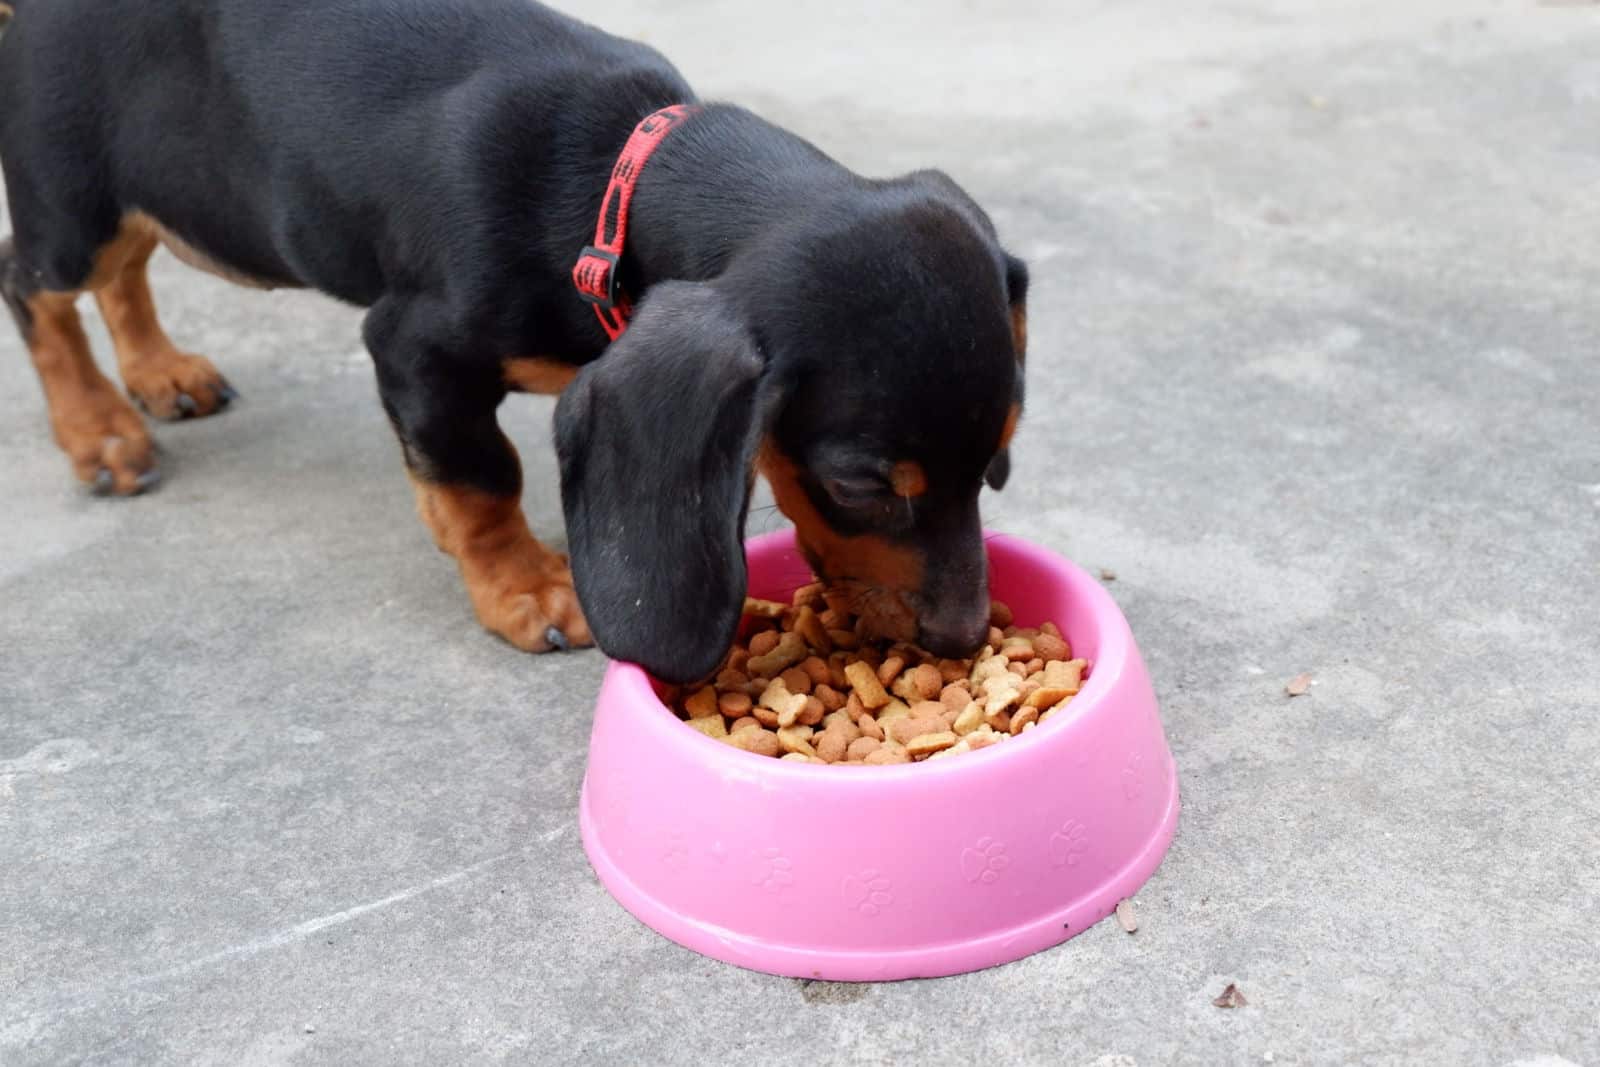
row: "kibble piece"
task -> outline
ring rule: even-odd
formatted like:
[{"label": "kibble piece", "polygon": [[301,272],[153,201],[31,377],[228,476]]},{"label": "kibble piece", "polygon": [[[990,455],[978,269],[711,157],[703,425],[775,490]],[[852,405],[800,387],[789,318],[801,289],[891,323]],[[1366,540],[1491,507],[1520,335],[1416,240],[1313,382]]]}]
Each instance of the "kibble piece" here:
[{"label": "kibble piece", "polygon": [[1025,666],[1028,675],[1031,676],[1042,671],[1045,663],[1043,658],[1036,656],[1035,658],[1027,662]]},{"label": "kibble piece", "polygon": [[986,725],[966,736],[965,740],[971,749],[975,751],[999,742],[1009,734],[999,734]]},{"label": "kibble piece", "polygon": [[820,655],[809,656],[800,663],[799,668],[805,672],[810,679],[813,693],[817,686],[830,684],[831,674],[827,662]]},{"label": "kibble piece", "polygon": [[742,673],[750,654],[748,648],[736,646],[730,653],[724,665],[725,669]]},{"label": "kibble piece", "polygon": [[780,618],[788,609],[788,605],[769,600],[747,596],[744,602],[743,615],[770,618]]},{"label": "kibble piece", "polygon": [[847,665],[844,670],[849,683],[865,708],[870,709],[880,708],[889,702],[890,696],[871,667],[863,662],[857,661]]},{"label": "kibble piece", "polygon": [[891,655],[882,662],[877,671],[878,680],[882,686],[889,686],[899,674],[905,665],[905,659],[898,655]]},{"label": "kibble piece", "polygon": [[1033,641],[1033,646],[1040,657],[1047,661],[1061,661],[1068,660],[1071,656],[1070,646],[1058,633],[1054,634],[1043,630]]},{"label": "kibble piece", "polygon": [[807,696],[804,704],[797,716],[797,721],[802,725],[814,727],[821,722],[825,714],[825,709],[820,700],[814,696]]},{"label": "kibble piece", "polygon": [[947,757],[962,754],[972,750],[970,744],[966,739],[962,739],[953,746],[933,754],[929,758],[934,759]]},{"label": "kibble piece", "polygon": [[944,731],[920,735],[906,744],[906,751],[913,759],[929,756],[934,753],[953,746],[957,743],[957,736],[952,732]]},{"label": "kibble piece", "polygon": [[738,748],[763,756],[775,757],[779,754],[780,746],[777,736],[765,729],[746,729],[735,731],[728,736],[727,742]]},{"label": "kibble piece", "polygon": [[698,690],[685,701],[685,707],[691,720],[720,715],[717,690],[711,686],[706,686]]},{"label": "kibble piece", "polygon": [[811,763],[811,758],[803,753],[797,752],[788,752],[779,757],[780,760],[787,761],[807,763]]},{"label": "kibble piece", "polygon": [[1002,641],[1000,652],[1008,661],[1025,663],[1035,657],[1033,644],[1025,638],[1017,637],[1007,637]]},{"label": "kibble piece", "polygon": [[886,724],[896,719],[910,716],[910,707],[898,699],[891,698],[888,703],[876,711],[876,719],[881,724]]},{"label": "kibble piece", "polygon": [[893,695],[910,704],[920,701],[918,691],[909,672],[903,672],[894,679],[890,689]]},{"label": "kibble piece", "polygon": [[1007,711],[1018,703],[1020,698],[1020,685],[996,685],[988,691],[984,706],[986,720],[991,716]]},{"label": "kibble piece", "polygon": [[960,736],[964,736],[978,729],[983,722],[984,714],[983,705],[973,699],[957,716],[952,726],[953,732]]},{"label": "kibble piece", "polygon": [[859,647],[859,638],[852,630],[840,628],[831,628],[824,630],[832,644],[837,648],[849,650],[853,650]]},{"label": "kibble piece", "polygon": [[875,738],[863,736],[850,743],[847,749],[847,757],[851,760],[864,760],[867,756],[881,748],[881,742]]},{"label": "kibble piece", "polygon": [[1026,665],[1021,662],[1012,662],[1008,664],[1008,671],[1020,678],[1027,677],[1027,672]]},{"label": "kibble piece", "polygon": [[810,675],[800,667],[792,667],[781,672],[779,676],[791,693],[809,694],[813,685]]},{"label": "kibble piece", "polygon": [[990,607],[990,621],[991,625],[1002,628],[1012,625],[1013,621],[1013,614],[1011,608],[1004,602],[992,599]]},{"label": "kibble piece", "polygon": [[810,756],[816,755],[816,751],[809,741],[812,735],[812,728],[801,726],[791,726],[778,729],[776,739],[780,747],[787,752],[798,752]]},{"label": "kibble piece", "polygon": [[769,653],[751,658],[747,663],[748,673],[760,677],[772,677],[803,659],[807,654],[807,649],[803,638],[793,633],[784,633]]},{"label": "kibble piece", "polygon": [[688,725],[710,737],[721,739],[727,737],[728,733],[721,715],[714,715],[708,717],[696,718],[688,720]]},{"label": "kibble piece", "polygon": [[730,734],[738,732],[745,729],[761,729],[762,725],[758,719],[750,716],[746,716],[733,722],[728,731]]},{"label": "kibble piece", "polygon": [[1018,735],[1038,720],[1039,710],[1034,707],[1024,707],[1012,715],[1009,725],[1009,732],[1013,735]]},{"label": "kibble piece", "polygon": [[1080,686],[1083,669],[1087,662],[1079,658],[1068,661],[1048,661],[1042,674],[1043,683],[1046,687],[1070,689],[1075,693]]},{"label": "kibble piece", "polygon": [[761,657],[770,654],[778,645],[780,638],[778,631],[764,630],[753,635],[748,642],[749,658]]},{"label": "kibble piece", "polygon": [[942,687],[942,680],[938,667],[925,663],[914,668],[908,673],[917,692],[921,699],[929,700],[936,699]]},{"label": "kibble piece", "polygon": [[952,683],[944,687],[938,699],[947,707],[960,712],[972,699],[969,685],[963,680],[958,683]]},{"label": "kibble piece", "polygon": [[812,608],[808,606],[800,609],[795,620],[794,631],[804,639],[809,646],[825,656],[833,652],[833,643],[823,622]]},{"label": "kibble piece", "polygon": [[1072,690],[1044,685],[1036,689],[1024,699],[1028,706],[1041,709],[1052,708],[1075,694],[1076,690]]},{"label": "kibble piece", "polygon": [[815,748],[818,755],[828,763],[835,763],[844,758],[850,743],[842,732],[832,730],[825,731],[816,741]]},{"label": "kibble piece", "polygon": [[847,724],[854,728],[854,720],[845,712],[841,710],[826,713],[822,721],[823,729],[838,729]]},{"label": "kibble piece", "polygon": [[862,716],[870,714],[861,701],[860,695],[851,690],[843,710],[855,721],[859,721]]},{"label": "kibble piece", "polygon": [[903,750],[893,750],[886,747],[881,747],[865,757],[863,763],[869,765],[887,765],[909,763],[911,759],[908,753]]},{"label": "kibble piece", "polygon": [[882,742],[885,736],[883,726],[871,714],[863,714],[857,721],[857,725],[864,736],[877,741]]},{"label": "kibble piece", "polygon": [[927,718],[905,717],[891,721],[886,727],[889,736],[901,744],[907,744],[914,739],[926,734],[943,732],[944,728],[943,720],[937,717]]},{"label": "kibble piece", "polygon": [[822,601],[825,587],[824,583],[818,581],[801,586],[794,591],[791,598],[792,605],[796,608],[815,605]]},{"label": "kibble piece", "polygon": [[826,711],[831,712],[839,711],[846,706],[847,701],[845,696],[832,686],[825,682],[814,686],[813,695],[821,701]]},{"label": "kibble piece", "polygon": [[988,635],[987,640],[989,645],[994,648],[999,648],[1007,636],[1006,633],[998,628],[991,626]]},{"label": "kibble piece", "polygon": [[917,718],[937,718],[945,712],[946,708],[941,702],[930,700],[923,700],[911,705],[911,716]]},{"label": "kibble piece", "polygon": [[752,701],[748,694],[741,692],[728,692],[720,695],[718,699],[719,710],[724,715],[732,719],[738,719],[748,714],[752,706]]},{"label": "kibble piece", "polygon": [[984,715],[984,724],[997,733],[1009,734],[1010,718],[1010,713],[1005,710],[990,711],[986,709]]},{"label": "kibble piece", "polygon": [[1006,671],[1008,662],[1002,655],[987,655],[976,662],[972,669],[969,681],[972,686],[979,687],[989,678]]}]

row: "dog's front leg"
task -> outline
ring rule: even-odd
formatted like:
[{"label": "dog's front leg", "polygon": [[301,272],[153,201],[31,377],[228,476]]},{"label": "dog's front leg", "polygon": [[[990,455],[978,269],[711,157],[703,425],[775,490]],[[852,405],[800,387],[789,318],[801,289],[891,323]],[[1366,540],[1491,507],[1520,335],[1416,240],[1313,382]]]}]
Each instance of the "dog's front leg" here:
[{"label": "dog's front leg", "polygon": [[399,438],[422,516],[440,548],[456,559],[481,624],[517,647],[534,652],[593,643],[575,593],[566,557],[545,547],[532,536],[521,507],[521,471],[517,453],[498,425],[496,409],[507,393],[499,360],[475,354],[465,341],[473,335],[442,299],[424,294],[388,295],[372,307],[363,326],[366,343],[376,362],[380,397]]}]

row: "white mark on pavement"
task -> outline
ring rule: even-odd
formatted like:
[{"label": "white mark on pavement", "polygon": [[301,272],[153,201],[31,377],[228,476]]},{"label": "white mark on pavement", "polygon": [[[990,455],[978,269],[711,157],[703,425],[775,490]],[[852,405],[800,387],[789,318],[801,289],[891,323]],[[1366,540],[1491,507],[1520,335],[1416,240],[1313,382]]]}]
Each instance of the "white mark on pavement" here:
[{"label": "white mark on pavement", "polygon": [[0,1018],[0,1041],[12,1041],[14,1036],[40,1032],[41,1024],[54,1018],[84,1010],[109,996],[183,977],[225,961],[251,957],[303,940],[325,930],[459,882],[484,869],[521,854],[525,850],[515,850],[485,859],[453,872],[369,902],[299,923],[274,933],[217,951],[160,971],[119,980],[24,1011],[10,1018]]}]

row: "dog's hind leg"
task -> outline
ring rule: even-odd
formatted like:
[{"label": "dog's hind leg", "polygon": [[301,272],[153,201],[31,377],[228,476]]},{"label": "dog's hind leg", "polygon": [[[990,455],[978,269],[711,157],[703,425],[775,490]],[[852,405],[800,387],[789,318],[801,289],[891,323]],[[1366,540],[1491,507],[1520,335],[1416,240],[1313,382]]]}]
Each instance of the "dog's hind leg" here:
[{"label": "dog's hind leg", "polygon": [[94,295],[115,346],[119,368],[127,393],[149,414],[164,421],[209,415],[224,409],[237,394],[207,358],[179,351],[162,328],[157,315],[146,272],[148,261],[158,244],[158,227],[137,213],[124,220],[121,239],[125,251],[108,269]]}]

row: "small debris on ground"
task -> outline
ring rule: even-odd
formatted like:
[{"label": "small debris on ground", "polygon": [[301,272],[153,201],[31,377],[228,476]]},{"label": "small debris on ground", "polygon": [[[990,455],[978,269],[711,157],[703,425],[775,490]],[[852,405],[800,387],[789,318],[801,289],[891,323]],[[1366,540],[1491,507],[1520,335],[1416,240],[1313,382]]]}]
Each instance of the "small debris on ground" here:
[{"label": "small debris on ground", "polygon": [[1125,933],[1133,934],[1138,930],[1139,924],[1131,900],[1125,899],[1118,903],[1115,910],[1118,921]]},{"label": "small debris on ground", "polygon": [[1101,568],[1099,572],[1101,580],[1107,582],[1114,581],[1118,578],[1115,570],[1108,568]]},{"label": "small debris on ground", "polygon": [[1226,1009],[1241,1008],[1247,1006],[1248,1001],[1235,984],[1230,982],[1219,996],[1212,1001],[1215,1007]]},{"label": "small debris on ground", "polygon": [[1305,695],[1309,690],[1312,683],[1312,675],[1308,672],[1303,672],[1290,680],[1285,686],[1285,692],[1290,698]]},{"label": "small debris on ground", "polygon": [[307,1034],[314,1034],[316,1031],[316,1025],[308,1022],[304,1027],[304,1032]]}]

